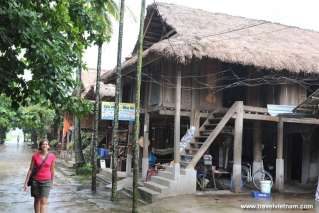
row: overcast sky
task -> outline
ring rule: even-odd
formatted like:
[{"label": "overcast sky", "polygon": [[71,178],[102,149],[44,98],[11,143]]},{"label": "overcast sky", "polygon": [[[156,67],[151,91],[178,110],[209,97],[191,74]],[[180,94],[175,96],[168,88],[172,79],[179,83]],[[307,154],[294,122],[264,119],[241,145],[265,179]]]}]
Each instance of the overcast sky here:
[{"label": "overcast sky", "polygon": [[[281,23],[286,25],[295,26],[307,29],[311,29],[319,32],[319,14],[318,10],[319,6],[319,0],[236,0],[159,0],[155,2],[164,2],[187,6],[194,8],[199,8],[207,11],[223,13],[245,17]],[[125,14],[124,27],[123,50],[122,61],[131,54],[137,39],[140,13],[140,0],[125,0],[127,9]],[[118,27],[118,23],[114,23],[113,30],[114,31],[111,42],[108,44],[103,46],[102,61],[102,69],[110,69],[114,68],[116,64]],[[96,68],[97,56],[97,47],[91,47],[86,52],[84,58],[89,68]],[[146,5],[153,3],[155,0],[146,0]]]}]

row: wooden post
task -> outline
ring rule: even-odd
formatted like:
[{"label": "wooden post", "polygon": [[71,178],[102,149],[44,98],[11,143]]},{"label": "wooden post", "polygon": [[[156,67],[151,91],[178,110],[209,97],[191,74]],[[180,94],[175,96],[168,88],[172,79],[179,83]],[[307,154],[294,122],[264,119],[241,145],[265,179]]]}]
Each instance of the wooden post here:
[{"label": "wooden post", "polygon": [[301,182],[302,184],[306,184],[308,182],[310,165],[310,146],[312,134],[309,132],[307,132],[302,134],[303,141],[302,142],[302,167]]},{"label": "wooden post", "polygon": [[241,182],[241,167],[242,149],[242,145],[243,125],[243,112],[244,114],[243,107],[243,103],[244,102],[240,101],[238,103],[236,115],[235,126],[234,144],[234,148],[233,159],[234,159],[233,170],[232,178],[233,184],[233,190],[236,194],[237,193],[241,191],[241,186],[240,188]]},{"label": "wooden post", "polygon": [[[197,88],[197,84],[195,80],[193,78],[192,83],[192,89],[191,93],[192,97],[191,104],[191,111],[190,122],[190,126],[194,126],[196,131],[195,131],[197,135],[200,125],[200,118],[199,101],[200,103],[199,94],[199,90],[194,88]],[[196,70],[193,70],[194,73],[197,73]]]},{"label": "wooden post", "polygon": [[[253,174],[258,170],[262,168],[263,168],[262,151],[262,136],[261,125],[261,121],[253,121],[253,170]],[[248,88],[247,97],[247,101],[248,105],[253,106],[261,107],[262,106],[261,101],[262,96],[260,95],[262,94],[260,86],[255,86],[257,87],[250,87]],[[250,78],[254,78],[253,72],[251,72],[250,77]]]},{"label": "wooden post", "polygon": [[179,147],[180,139],[180,119],[181,99],[181,68],[179,67],[177,67],[177,71],[176,90],[176,98],[175,113],[174,140],[174,173],[173,171],[174,177],[175,179],[179,177],[180,173],[180,145]]},{"label": "wooden post", "polygon": [[[149,151],[148,153],[149,145],[149,123],[150,119],[149,114],[146,110],[145,112],[144,116],[144,142],[143,151],[142,168],[142,176],[145,181],[147,175],[147,171],[149,167],[148,159]],[[147,111],[147,108],[145,108],[146,109]]]},{"label": "wooden post", "polygon": [[259,121],[254,121],[253,124],[253,174],[258,170],[262,168],[263,168],[262,151],[262,140],[261,136],[262,136],[261,126],[261,122]]},{"label": "wooden post", "polygon": [[142,166],[142,177],[145,181],[147,175],[147,171],[149,167],[148,161],[148,157],[149,153],[148,154],[149,144],[149,126],[150,116],[148,110],[149,102],[149,98],[150,90],[149,92],[150,86],[150,84],[146,83],[145,84],[144,105],[144,134],[143,132],[144,140],[143,147]]},{"label": "wooden post", "polygon": [[132,168],[132,146],[133,142],[132,138],[133,126],[133,122],[131,121],[129,121],[128,136],[128,142],[127,151],[126,168],[126,177],[131,176]]},{"label": "wooden post", "polygon": [[276,168],[276,179],[275,184],[276,188],[278,191],[282,191],[284,188],[284,168],[283,149],[283,131],[284,125],[282,119],[280,118],[278,123],[277,126],[277,149]]}]

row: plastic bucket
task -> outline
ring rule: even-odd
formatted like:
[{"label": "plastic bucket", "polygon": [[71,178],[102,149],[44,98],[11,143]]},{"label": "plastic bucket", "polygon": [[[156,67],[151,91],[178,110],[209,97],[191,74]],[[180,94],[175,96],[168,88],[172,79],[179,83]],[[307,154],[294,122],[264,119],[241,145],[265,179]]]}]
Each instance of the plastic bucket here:
[{"label": "plastic bucket", "polygon": [[262,180],[261,182],[260,180],[260,184],[261,192],[264,193],[271,193],[271,190],[272,184],[270,180]]},{"label": "plastic bucket", "polygon": [[104,158],[106,158],[108,154],[108,149],[102,148],[97,148],[97,152],[99,157]]}]

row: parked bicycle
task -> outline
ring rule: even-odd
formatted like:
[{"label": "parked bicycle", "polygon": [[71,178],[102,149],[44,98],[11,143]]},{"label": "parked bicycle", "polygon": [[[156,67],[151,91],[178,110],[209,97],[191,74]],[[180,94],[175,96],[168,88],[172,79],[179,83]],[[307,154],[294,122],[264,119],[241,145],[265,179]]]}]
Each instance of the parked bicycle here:
[{"label": "parked bicycle", "polygon": [[256,188],[260,190],[261,188],[261,181],[265,181],[266,180],[271,181],[271,185],[273,185],[273,178],[269,172],[268,172],[263,168],[258,169],[253,175],[252,172],[252,168],[251,164],[247,163],[243,163],[245,164],[242,164],[242,185],[244,186],[249,183],[253,182],[253,184]]}]

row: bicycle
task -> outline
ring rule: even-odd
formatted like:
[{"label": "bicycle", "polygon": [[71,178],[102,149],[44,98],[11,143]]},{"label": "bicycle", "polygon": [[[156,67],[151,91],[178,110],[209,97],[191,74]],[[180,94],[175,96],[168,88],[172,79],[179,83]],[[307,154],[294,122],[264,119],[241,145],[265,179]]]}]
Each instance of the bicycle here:
[{"label": "bicycle", "polygon": [[242,184],[243,186],[251,182],[253,182],[254,186],[258,189],[260,190],[261,188],[261,181],[263,181],[267,180],[271,181],[271,185],[273,185],[273,178],[270,173],[266,171],[263,167],[259,169],[253,174],[252,173],[252,168],[251,164],[247,163],[246,163],[242,165],[242,176],[241,174],[242,180]]}]

